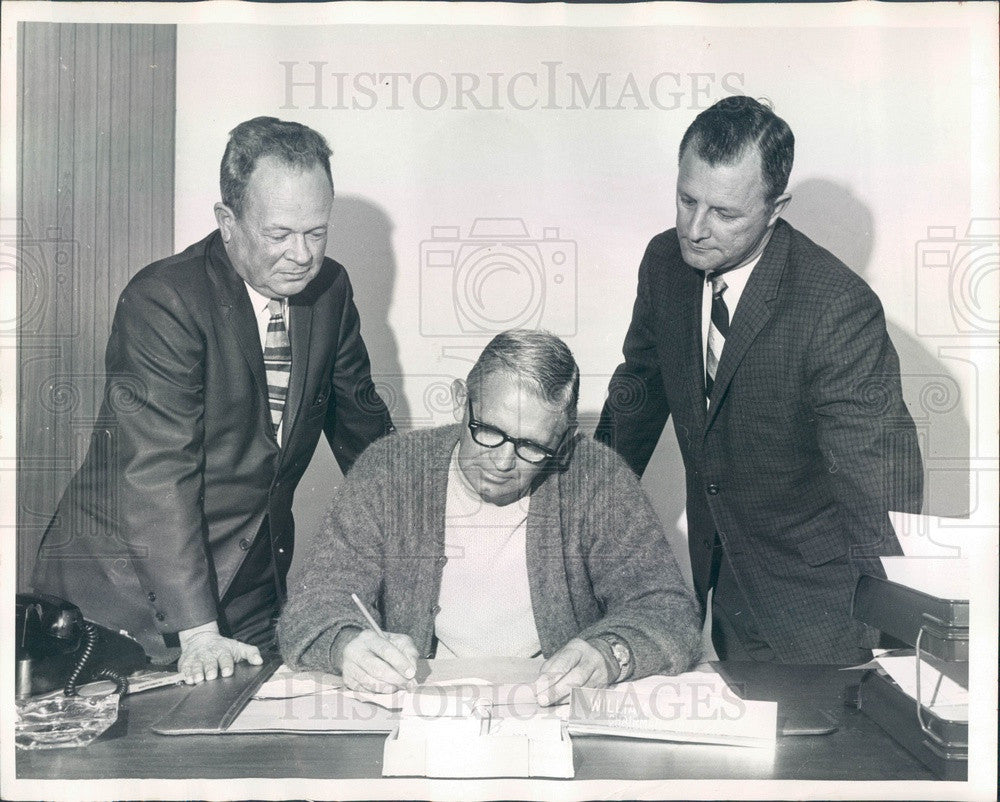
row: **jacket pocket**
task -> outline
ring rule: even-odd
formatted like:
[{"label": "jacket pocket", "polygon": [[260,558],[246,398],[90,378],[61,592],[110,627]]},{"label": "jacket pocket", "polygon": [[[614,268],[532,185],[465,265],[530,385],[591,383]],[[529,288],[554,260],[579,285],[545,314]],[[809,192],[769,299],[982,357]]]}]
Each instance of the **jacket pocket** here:
[{"label": "jacket pocket", "polygon": [[329,404],[332,403],[330,390],[327,384],[317,394],[306,413],[306,419],[309,420],[323,415],[327,410]]},{"label": "jacket pocket", "polygon": [[823,532],[799,543],[798,548],[800,553],[807,564],[811,566],[820,566],[847,555],[848,550],[846,541],[840,534],[831,532]]}]

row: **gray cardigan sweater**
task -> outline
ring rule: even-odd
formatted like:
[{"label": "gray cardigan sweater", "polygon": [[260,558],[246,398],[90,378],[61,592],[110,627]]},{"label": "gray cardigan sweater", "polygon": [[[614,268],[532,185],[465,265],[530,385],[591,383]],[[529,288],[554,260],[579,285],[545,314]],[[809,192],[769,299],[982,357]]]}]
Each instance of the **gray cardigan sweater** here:
[{"label": "gray cardigan sweater", "polygon": [[[527,566],[535,621],[544,656],[549,657],[570,639],[612,634],[629,644],[634,662],[632,678],[685,671],[699,656],[699,616],[693,595],[686,586],[656,516],[632,472],[613,451],[581,435],[565,470],[551,470],[531,493],[527,525]],[[289,598],[278,626],[283,659],[293,668],[331,670],[330,654],[335,636],[346,626],[366,627],[351,598],[352,591],[381,616],[384,630],[410,635],[421,655],[431,657],[434,640],[434,619],[444,563],[445,513],[449,460],[460,435],[459,425],[386,436],[365,450],[335,495],[308,554],[289,576]]]}]

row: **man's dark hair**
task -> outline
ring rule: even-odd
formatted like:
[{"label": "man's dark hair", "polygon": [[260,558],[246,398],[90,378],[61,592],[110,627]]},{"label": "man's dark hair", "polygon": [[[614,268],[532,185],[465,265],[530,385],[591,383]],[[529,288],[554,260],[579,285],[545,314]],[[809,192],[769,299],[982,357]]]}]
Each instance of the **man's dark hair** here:
[{"label": "man's dark hair", "polygon": [[531,386],[539,398],[550,404],[563,406],[568,423],[576,423],[580,379],[578,366],[570,349],[560,338],[544,330],[511,329],[497,334],[483,350],[467,377],[468,392],[476,400],[487,377],[497,373],[504,373]]},{"label": "man's dark hair", "polygon": [[265,156],[272,156],[291,166],[306,170],[320,164],[333,186],[330,162],[331,151],[324,137],[312,129],[299,123],[283,121],[273,117],[261,116],[241,123],[232,130],[222,159],[220,171],[220,185],[222,202],[231,209],[238,219],[242,217],[249,178],[256,166],[259,159]]},{"label": "man's dark hair", "polygon": [[768,199],[772,200],[782,194],[786,189],[794,158],[794,135],[786,122],[775,114],[769,107],[748,96],[730,96],[719,101],[698,115],[684,134],[679,149],[679,160],[689,145],[695,148],[696,155],[710,165],[728,164],[740,159],[748,147],[755,145],[761,157],[762,176],[768,191]]}]

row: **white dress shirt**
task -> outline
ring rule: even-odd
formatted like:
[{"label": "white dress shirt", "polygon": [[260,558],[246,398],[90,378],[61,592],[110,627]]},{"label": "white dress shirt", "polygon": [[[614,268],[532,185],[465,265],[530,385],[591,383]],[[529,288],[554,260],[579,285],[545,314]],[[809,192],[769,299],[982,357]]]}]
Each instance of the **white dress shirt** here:
[{"label": "white dress shirt", "polygon": [[[759,261],[762,254],[750,263],[728,271],[723,274],[727,287],[722,297],[729,311],[730,324],[734,319],[739,302],[753,269]],[[703,367],[702,373],[704,374],[707,354],[707,344],[711,317],[712,293],[711,273],[707,273],[703,283],[701,324]]]}]

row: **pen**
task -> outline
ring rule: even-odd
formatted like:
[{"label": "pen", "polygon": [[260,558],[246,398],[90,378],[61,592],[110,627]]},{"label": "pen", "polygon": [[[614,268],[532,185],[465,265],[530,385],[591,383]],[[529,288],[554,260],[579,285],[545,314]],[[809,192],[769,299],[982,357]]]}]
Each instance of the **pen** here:
[{"label": "pen", "polygon": [[355,593],[351,593],[351,598],[363,616],[370,627],[377,635],[386,640],[388,639],[385,633]]},{"label": "pen", "polygon": [[[356,594],[352,592],[351,598],[365,619],[371,629],[382,639],[390,643],[392,642],[387,635],[382,629]],[[407,687],[412,687],[415,683],[415,679],[411,679],[407,681]],[[414,677],[416,672],[415,665],[413,669]]]}]

